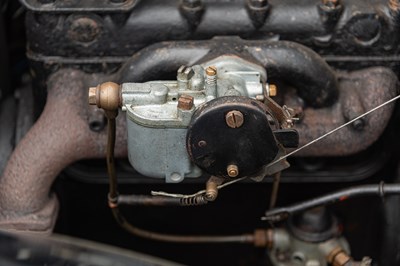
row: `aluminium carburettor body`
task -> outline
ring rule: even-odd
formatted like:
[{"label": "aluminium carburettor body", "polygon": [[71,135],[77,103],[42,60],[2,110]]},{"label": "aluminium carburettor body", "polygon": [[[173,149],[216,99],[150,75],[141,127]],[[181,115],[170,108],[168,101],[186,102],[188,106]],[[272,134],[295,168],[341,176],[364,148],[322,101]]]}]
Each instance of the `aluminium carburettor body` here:
[{"label": "aluminium carburettor body", "polygon": [[[278,139],[284,139],[288,136],[295,139],[295,146],[298,141],[297,132],[289,128],[286,120],[284,126],[287,130],[282,130],[282,125],[276,120],[275,115],[263,102],[269,96],[269,88],[265,69],[257,65],[235,56],[222,56],[208,62],[190,67],[183,66],[179,68],[176,81],[155,81],[144,83],[125,83],[121,85],[121,109],[127,112],[128,154],[130,162],[137,171],[149,177],[165,178],[166,182],[180,182],[186,177],[199,177],[204,172],[214,175],[234,178],[244,176],[257,177],[262,172],[266,174],[264,167],[285,151]],[[281,164],[275,171],[286,167],[286,164]]]}]

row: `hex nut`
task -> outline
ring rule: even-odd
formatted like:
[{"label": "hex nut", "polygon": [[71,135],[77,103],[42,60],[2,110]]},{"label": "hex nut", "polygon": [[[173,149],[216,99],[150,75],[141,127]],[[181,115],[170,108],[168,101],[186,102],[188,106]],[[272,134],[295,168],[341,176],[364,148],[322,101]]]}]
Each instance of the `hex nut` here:
[{"label": "hex nut", "polygon": [[90,87],[89,90],[88,98],[90,106],[91,105],[96,105],[97,103],[96,98],[96,94],[97,88],[95,87]]},{"label": "hex nut", "polygon": [[188,95],[181,95],[178,100],[178,109],[185,110],[191,110],[193,108],[194,102],[194,98],[192,96]]}]

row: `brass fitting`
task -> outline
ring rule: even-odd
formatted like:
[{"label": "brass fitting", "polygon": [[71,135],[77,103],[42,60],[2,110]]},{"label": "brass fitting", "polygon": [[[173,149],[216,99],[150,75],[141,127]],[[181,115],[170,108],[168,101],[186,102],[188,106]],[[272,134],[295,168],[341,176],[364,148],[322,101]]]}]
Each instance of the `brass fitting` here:
[{"label": "brass fitting", "polygon": [[229,165],[228,164],[227,169],[228,176],[233,178],[238,176],[239,174],[239,170],[237,165],[235,165],[231,164],[233,165]]},{"label": "brass fitting", "polygon": [[107,111],[117,111],[121,104],[120,87],[118,84],[111,82],[108,82],[101,84],[96,87],[89,88],[89,105],[96,105],[101,108]]},{"label": "brass fitting", "polygon": [[217,183],[212,181],[208,181],[206,184],[206,193],[205,195],[208,201],[215,201],[218,195],[218,185]]},{"label": "brass fitting", "polygon": [[351,260],[351,257],[340,247],[336,247],[328,254],[327,259],[328,263],[329,263],[333,266],[343,266]]},{"label": "brass fitting", "polygon": [[273,84],[269,84],[269,96],[272,97],[276,96],[277,94],[277,86]]},{"label": "brass fitting", "polygon": [[271,229],[266,229],[268,230],[262,229],[256,229],[254,232],[254,246],[257,247],[271,249],[273,246],[274,231]]},{"label": "brass fitting", "polygon": [[214,66],[210,66],[205,69],[207,70],[205,70],[207,75],[210,76],[216,76],[217,74],[217,68]]},{"label": "brass fitting", "polygon": [[218,195],[218,186],[222,184],[224,180],[224,178],[215,176],[211,176],[207,182],[206,183],[206,189],[205,196],[207,201],[215,201]]}]

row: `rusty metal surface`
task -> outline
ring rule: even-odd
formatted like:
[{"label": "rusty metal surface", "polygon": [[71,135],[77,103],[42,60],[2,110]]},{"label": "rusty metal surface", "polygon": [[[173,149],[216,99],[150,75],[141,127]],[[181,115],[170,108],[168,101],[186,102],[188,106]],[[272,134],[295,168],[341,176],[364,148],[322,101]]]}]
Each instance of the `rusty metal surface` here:
[{"label": "rusty metal surface", "polygon": [[[378,67],[358,71],[347,73],[339,73],[340,89],[340,98],[332,107],[319,109],[307,108],[303,112],[304,117],[300,122],[295,124],[295,128],[299,131],[301,146],[311,141],[363,113],[394,97],[397,93],[397,77],[392,71],[386,68]],[[364,126],[355,125],[346,127],[298,153],[296,156],[342,156],[354,154],[364,150],[377,140],[384,130],[390,118],[395,104],[391,104],[365,117]]]},{"label": "rusty metal surface", "polygon": [[[66,166],[75,161],[87,158],[105,158],[106,134],[104,130],[98,133],[90,130],[88,123],[90,109],[87,96],[87,85],[98,85],[85,83],[86,76],[82,72],[74,70],[65,70],[55,74],[49,81],[49,90],[47,103],[44,111],[39,119],[16,148],[9,161],[0,180],[0,227],[8,229],[43,231],[51,230],[57,213],[57,203],[55,197],[50,194],[50,188],[55,178]],[[116,157],[122,157],[127,156],[125,120],[121,115],[118,120],[119,130],[117,130]],[[101,78],[92,76],[94,82],[101,81]]]}]

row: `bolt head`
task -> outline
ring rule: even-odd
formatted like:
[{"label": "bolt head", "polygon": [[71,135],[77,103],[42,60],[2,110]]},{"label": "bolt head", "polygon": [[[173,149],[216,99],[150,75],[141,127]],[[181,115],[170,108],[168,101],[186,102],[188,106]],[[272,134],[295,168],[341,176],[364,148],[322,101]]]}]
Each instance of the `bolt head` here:
[{"label": "bolt head", "polygon": [[230,128],[238,128],[242,126],[244,122],[244,118],[243,114],[239,111],[235,110],[228,112],[225,117],[226,123]]},{"label": "bolt head", "polygon": [[194,76],[194,72],[192,68],[193,67],[181,66],[178,70],[177,75],[177,79],[180,81],[188,81]]},{"label": "bolt head", "polygon": [[182,0],[182,6],[186,7],[187,8],[197,8],[201,6],[202,5],[202,1],[200,0]]},{"label": "bolt head", "polygon": [[181,95],[178,100],[178,108],[182,110],[191,110],[193,108],[194,102],[194,98],[192,96],[188,95]]},{"label": "bolt head", "polygon": [[73,21],[68,32],[68,37],[72,40],[83,43],[89,43],[95,40],[99,34],[100,32],[100,27],[96,21],[94,19],[85,17],[81,17]]},{"label": "bolt head", "polygon": [[339,4],[340,6],[340,1],[338,0],[322,0],[323,5],[324,5],[329,8],[334,8],[338,6]]},{"label": "bolt head", "polygon": [[228,176],[233,178],[238,176],[239,172],[239,170],[237,166],[238,165],[228,165],[227,168],[227,172]]},{"label": "bolt head", "polygon": [[266,0],[250,0],[249,2],[252,7],[258,8],[262,8],[268,5],[268,1]]}]

